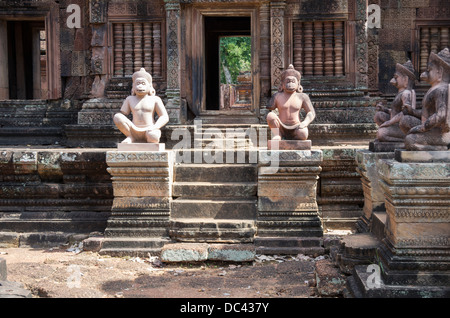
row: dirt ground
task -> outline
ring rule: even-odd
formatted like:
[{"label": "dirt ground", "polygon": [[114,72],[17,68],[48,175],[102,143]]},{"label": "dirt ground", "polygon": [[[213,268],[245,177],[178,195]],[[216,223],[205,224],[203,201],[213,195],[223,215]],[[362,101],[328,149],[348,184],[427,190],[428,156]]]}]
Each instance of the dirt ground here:
[{"label": "dirt ground", "polygon": [[65,246],[58,248],[37,249],[33,248],[0,248],[0,257],[6,259],[7,269],[7,280],[21,283],[32,292],[34,298],[183,298],[187,299],[204,298],[311,298],[318,297],[315,287],[314,258],[301,255],[295,257],[289,256],[258,256],[254,262],[242,264],[207,262],[196,264],[173,264],[161,263],[158,258],[122,258],[105,256],[92,252],[79,250]]}]

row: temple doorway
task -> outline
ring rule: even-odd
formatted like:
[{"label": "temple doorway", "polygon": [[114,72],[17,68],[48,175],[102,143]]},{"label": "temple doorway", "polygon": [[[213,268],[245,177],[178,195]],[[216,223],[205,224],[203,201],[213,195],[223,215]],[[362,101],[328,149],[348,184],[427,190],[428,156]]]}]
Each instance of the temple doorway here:
[{"label": "temple doorway", "polygon": [[251,79],[252,64],[251,18],[243,16],[237,17],[227,17],[207,16],[204,21],[205,43],[205,80],[206,100],[205,107],[207,111],[222,110],[250,110],[252,103],[252,77]]},{"label": "temple doorway", "polygon": [[8,43],[1,50],[1,54],[3,61],[0,66],[2,70],[1,83],[2,90],[1,94],[1,99],[46,99],[48,90],[46,73],[47,69],[47,41],[44,21],[2,21],[0,33],[2,38],[8,39],[2,43]]}]

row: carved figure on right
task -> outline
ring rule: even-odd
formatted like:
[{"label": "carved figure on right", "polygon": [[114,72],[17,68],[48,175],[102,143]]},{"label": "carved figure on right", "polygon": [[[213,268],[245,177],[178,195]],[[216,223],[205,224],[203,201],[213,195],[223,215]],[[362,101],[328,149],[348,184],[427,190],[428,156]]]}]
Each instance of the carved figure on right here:
[{"label": "carved figure on right", "polygon": [[383,142],[403,142],[409,129],[404,132],[401,126],[404,121],[404,115],[402,111],[405,108],[416,110],[416,95],[414,89],[413,89],[415,81],[415,71],[410,60],[404,64],[396,63],[396,70],[393,77],[390,82],[393,86],[397,88],[398,92],[391,105],[390,109],[384,107],[381,103],[376,106],[376,111],[374,118],[375,123],[379,126],[376,137],[376,141]]},{"label": "carved figure on right", "polygon": [[[450,72],[450,53],[447,47],[437,54],[433,52],[430,55],[427,70],[419,77],[427,82],[432,86],[425,95],[422,102],[422,110],[417,110],[407,107],[403,109],[405,123],[408,122],[410,126],[414,126],[409,130],[405,139],[405,146],[406,150],[421,151],[437,151],[448,150],[450,146],[450,107],[449,94]],[[420,121],[417,119],[420,115]]]}]

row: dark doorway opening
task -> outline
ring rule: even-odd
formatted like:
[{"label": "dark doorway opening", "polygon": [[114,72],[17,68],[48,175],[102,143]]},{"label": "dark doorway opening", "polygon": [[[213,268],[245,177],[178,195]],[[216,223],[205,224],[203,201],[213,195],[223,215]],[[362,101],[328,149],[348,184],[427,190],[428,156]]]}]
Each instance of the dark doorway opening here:
[{"label": "dark doorway opening", "polygon": [[251,36],[251,17],[205,17],[204,25],[205,29],[205,58],[206,106],[206,110],[220,110],[220,70],[219,47],[221,37],[230,36]]},{"label": "dark doorway opening", "polygon": [[46,82],[46,35],[44,22],[30,21],[7,21],[8,51],[8,71],[9,93],[9,99],[40,99],[45,95],[43,91],[47,91]]}]

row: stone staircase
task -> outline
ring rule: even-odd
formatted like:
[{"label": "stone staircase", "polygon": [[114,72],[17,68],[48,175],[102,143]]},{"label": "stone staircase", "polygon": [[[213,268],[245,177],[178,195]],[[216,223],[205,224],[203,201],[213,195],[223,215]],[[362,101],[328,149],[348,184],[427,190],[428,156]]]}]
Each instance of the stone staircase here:
[{"label": "stone staircase", "polygon": [[[255,223],[257,214],[257,163],[249,163],[249,153],[251,149],[251,141],[243,134],[237,134],[233,140],[227,139],[224,134],[218,138],[197,138],[200,132],[196,131],[195,136],[199,143],[195,149],[190,150],[191,158],[201,158],[201,162],[191,163],[177,162],[174,167],[171,212],[169,232],[170,237],[179,242],[232,243],[252,243],[256,231]],[[205,132],[212,129],[203,127],[200,135],[205,137]],[[237,152],[244,150],[243,156],[239,156]],[[208,146],[214,148],[208,151]]]}]

